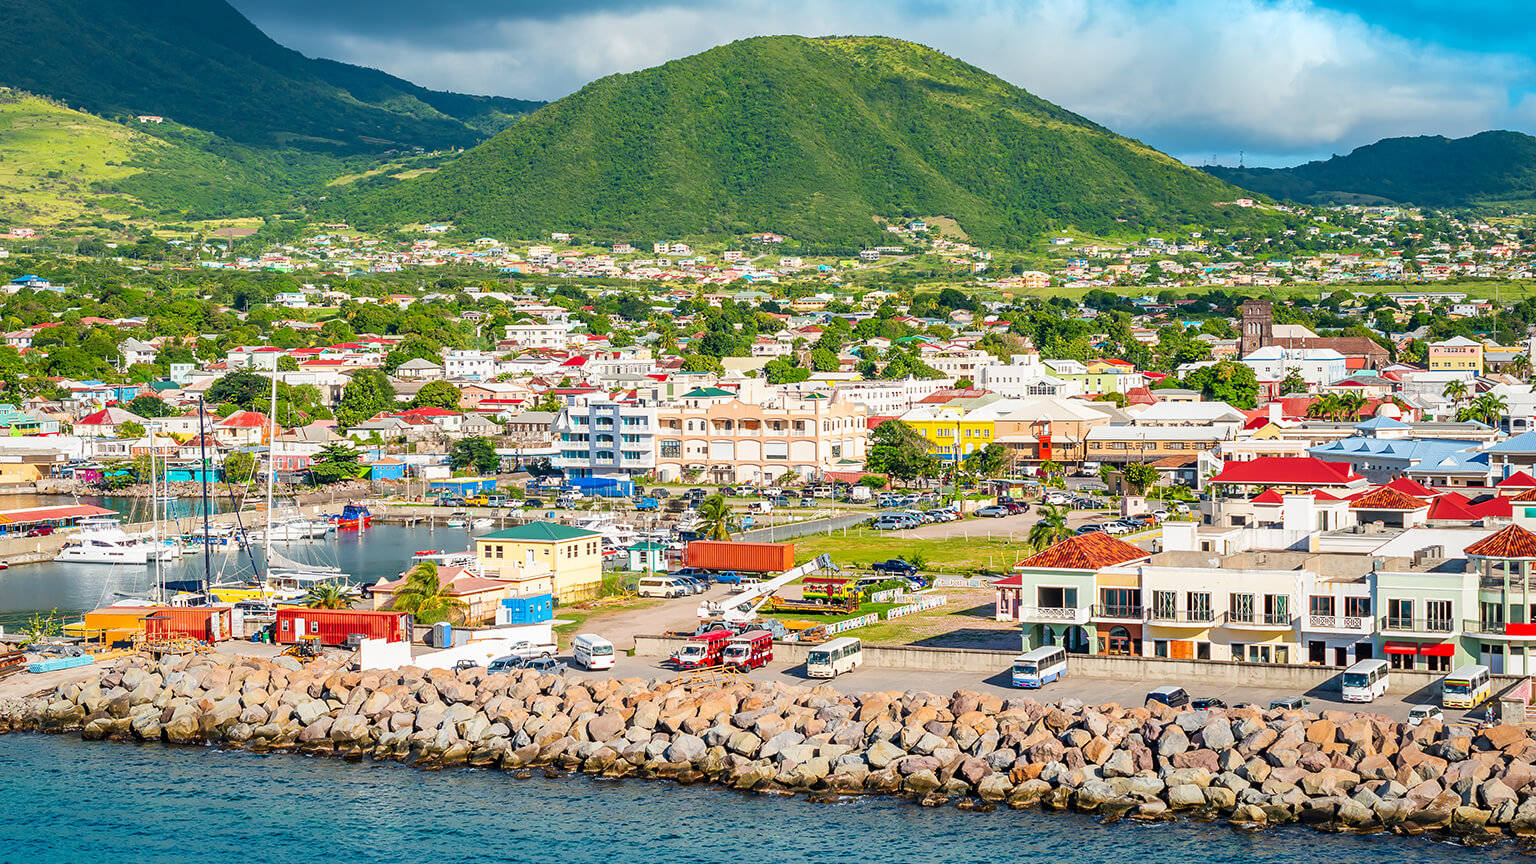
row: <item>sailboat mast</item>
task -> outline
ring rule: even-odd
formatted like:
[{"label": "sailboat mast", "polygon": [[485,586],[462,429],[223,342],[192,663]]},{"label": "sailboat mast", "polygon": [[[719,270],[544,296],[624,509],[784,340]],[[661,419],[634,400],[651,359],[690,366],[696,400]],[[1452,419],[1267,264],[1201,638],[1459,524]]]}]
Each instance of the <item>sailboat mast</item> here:
[{"label": "sailboat mast", "polygon": [[207,475],[209,469],[207,451],[205,424],[206,415],[203,397],[198,398],[200,459],[201,463],[201,491],[203,523],[204,567],[205,572],[202,589],[205,593],[211,583],[211,543],[210,510]]},{"label": "sailboat mast", "polygon": [[[263,540],[264,565],[270,574],[270,555],[273,527],[273,518],[275,470],[275,446],[277,431],[275,420],[278,370],[277,355],[273,355],[271,387],[269,405],[268,422],[267,471],[265,528]],[[267,580],[264,577],[261,581],[263,596],[265,593]]]}]

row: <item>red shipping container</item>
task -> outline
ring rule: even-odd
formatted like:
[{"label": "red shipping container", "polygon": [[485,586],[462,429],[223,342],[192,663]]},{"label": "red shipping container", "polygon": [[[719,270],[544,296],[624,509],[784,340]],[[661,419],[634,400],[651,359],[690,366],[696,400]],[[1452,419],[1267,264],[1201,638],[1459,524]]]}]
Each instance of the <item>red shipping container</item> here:
[{"label": "red shipping container", "polygon": [[231,607],[156,607],[147,613],[143,620],[145,636],[152,640],[186,638],[196,639],[212,644],[225,641],[233,637],[233,611]]},{"label": "red shipping container", "polygon": [[304,637],[318,637],[323,645],[340,647],[350,635],[359,634],[365,638],[386,640],[390,642],[409,641],[409,616],[406,612],[362,610],[330,610],[299,608],[278,608],[274,630],[276,644],[294,644]]},{"label": "red shipping container", "polygon": [[781,544],[721,541],[693,541],[685,548],[684,565],[712,570],[725,570],[764,573],[779,573],[793,568],[795,563],[795,545],[788,543]]}]

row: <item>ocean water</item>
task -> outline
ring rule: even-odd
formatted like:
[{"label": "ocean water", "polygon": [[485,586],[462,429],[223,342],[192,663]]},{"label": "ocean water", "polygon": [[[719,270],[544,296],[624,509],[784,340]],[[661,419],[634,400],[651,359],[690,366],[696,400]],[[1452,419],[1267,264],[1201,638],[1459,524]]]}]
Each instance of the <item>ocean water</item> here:
[{"label": "ocean water", "polygon": [[1215,823],[1101,824],[1082,816],[1001,809],[988,815],[922,807],[885,798],[826,805],[652,781],[602,781],[576,776],[519,780],[495,771],[422,772],[390,762],[350,764],[331,759],[81,740],[57,736],[0,735],[0,864],[50,864],[54,862],[307,862],[456,864],[460,862],[528,862],[532,864],[666,864],[888,862],[892,864],[1002,864],[1006,862],[1135,862],[1139,864],[1384,864],[1532,860],[1515,842],[1475,849],[1419,838],[1328,836],[1296,827],[1248,835]]},{"label": "ocean water", "polygon": [[[17,627],[33,613],[57,609],[64,615],[73,615],[112,603],[119,593],[144,592],[156,583],[152,566],[91,565],[49,562],[14,566],[0,573],[0,626]],[[421,549],[460,551],[473,549],[472,533],[464,528],[379,526],[363,531],[337,531],[325,538],[278,544],[275,548],[284,555],[300,562],[340,566],[356,584],[375,583],[381,578],[393,578],[410,566],[410,555]],[[251,560],[245,553],[215,552],[210,561],[214,581],[229,578],[247,578],[253,571]],[[204,573],[203,555],[190,554],[163,565],[166,580],[197,579]],[[258,565],[262,560],[259,545],[252,552]]]}]

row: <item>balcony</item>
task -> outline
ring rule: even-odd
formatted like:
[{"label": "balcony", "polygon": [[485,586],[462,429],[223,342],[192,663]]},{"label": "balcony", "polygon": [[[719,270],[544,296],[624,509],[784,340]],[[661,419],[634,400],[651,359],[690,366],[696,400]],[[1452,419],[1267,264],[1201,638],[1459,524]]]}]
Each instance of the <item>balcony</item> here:
[{"label": "balcony", "polygon": [[1086,624],[1089,619],[1089,609],[1085,607],[1055,607],[1025,606],[1020,609],[1020,620],[1025,623],[1047,623]]},{"label": "balcony", "polygon": [[1118,622],[1142,622],[1145,618],[1145,612],[1144,607],[1137,605],[1095,605],[1090,608],[1090,618],[1095,621]]},{"label": "balcony", "polygon": [[1203,610],[1190,611],[1182,610],[1161,610],[1153,609],[1148,611],[1147,622],[1152,625],[1175,627],[1208,627],[1215,621],[1216,617],[1210,610]]},{"label": "balcony", "polygon": [[1435,618],[1431,619],[1417,619],[1393,616],[1383,616],[1379,622],[1379,629],[1384,633],[1403,635],[1441,636],[1455,632],[1454,622],[1450,619]]},{"label": "balcony", "polygon": [[1290,614],[1255,612],[1240,613],[1230,612],[1223,617],[1223,626],[1235,629],[1260,630],[1284,630],[1292,628],[1294,619]]},{"label": "balcony", "polygon": [[1536,642],[1536,624],[1499,622],[1493,622],[1471,621],[1463,621],[1463,630],[1466,634],[1480,637],[1512,641],[1523,641]]},{"label": "balcony", "polygon": [[1309,631],[1364,635],[1373,631],[1375,621],[1372,616],[1332,615],[1307,615],[1305,629]]}]

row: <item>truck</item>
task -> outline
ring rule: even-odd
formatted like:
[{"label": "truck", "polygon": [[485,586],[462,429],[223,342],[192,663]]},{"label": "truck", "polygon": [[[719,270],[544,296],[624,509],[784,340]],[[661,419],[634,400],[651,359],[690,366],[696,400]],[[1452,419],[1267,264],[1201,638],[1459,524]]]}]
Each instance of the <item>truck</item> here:
[{"label": "truck", "polygon": [[795,545],[790,543],[762,543],[698,540],[689,543],[685,549],[684,564],[717,571],[744,571],[752,573],[776,573],[786,571],[795,566]]},{"label": "truck", "polygon": [[660,505],[658,500],[653,497],[643,497],[635,500],[635,509],[642,512],[649,511],[657,511]]},{"label": "truck", "polygon": [[724,629],[715,629],[689,638],[670,659],[676,668],[683,670],[710,667],[720,665],[723,652],[732,635],[731,631]]},{"label": "truck", "polygon": [[878,572],[907,576],[917,573],[919,568],[909,562],[899,558],[871,564],[871,569]]},{"label": "truck", "polygon": [[771,632],[759,629],[747,631],[729,639],[722,655],[722,665],[744,672],[764,666],[773,660],[773,641]]},{"label": "truck", "polygon": [[503,656],[508,657],[526,658],[543,657],[553,657],[557,650],[557,645],[553,643],[546,643],[527,640],[520,640],[509,645]]}]

